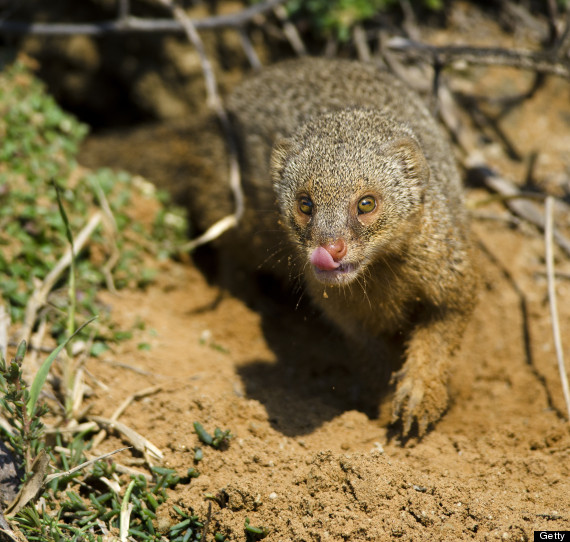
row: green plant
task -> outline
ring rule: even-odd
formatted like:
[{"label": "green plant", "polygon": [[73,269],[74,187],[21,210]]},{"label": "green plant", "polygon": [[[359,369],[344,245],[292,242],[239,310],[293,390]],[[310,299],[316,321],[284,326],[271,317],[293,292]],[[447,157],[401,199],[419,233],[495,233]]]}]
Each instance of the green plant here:
[{"label": "green plant", "polygon": [[[73,379],[65,370],[60,393],[67,401],[65,416],[50,415],[41,397],[54,361],[74,336],[82,336],[92,356],[106,351],[108,342],[132,338],[134,332],[118,329],[105,315],[97,295],[101,288],[144,287],[153,280],[157,261],[172,256],[187,234],[185,216],[165,203],[165,197],[144,180],[105,169],[92,172],[81,169],[74,160],[79,146],[88,129],[61,110],[26,66],[18,62],[0,72],[0,279],[0,299],[7,303],[12,321],[29,326],[28,335],[41,318],[58,345],[44,361],[29,387],[22,376],[27,344],[22,342],[9,364],[0,355],[0,415],[7,423],[0,424],[0,435],[9,444],[26,473],[23,486],[35,489],[30,496],[18,497],[7,518],[29,541],[101,541],[110,533],[153,542],[205,542],[209,519],[202,521],[190,510],[173,509],[180,521],[159,532],[156,511],[167,504],[169,490],[180,484],[188,484],[200,474],[193,467],[182,477],[171,469],[151,467],[152,476],[118,474],[115,464],[104,458],[93,457],[91,434],[98,428],[91,424],[71,437],[56,433],[57,427],[49,427],[51,435],[46,437],[46,418],[56,425],[74,418],[68,401]],[[216,448],[226,446],[231,433],[217,429],[210,444]],[[146,217],[137,217],[132,212],[136,198],[145,198]],[[46,295],[27,322],[33,298],[43,287]],[[85,326],[100,312],[104,323],[86,330]],[[206,538],[219,542],[226,539],[219,532]],[[69,368],[74,369],[77,362],[69,349]],[[79,241],[94,217],[94,228]],[[143,330],[146,325],[138,320],[132,330]],[[53,269],[62,268],[52,284]],[[67,250],[72,255],[64,266]]]},{"label": "green plant", "polygon": [[231,431],[229,430],[222,431],[221,429],[215,427],[214,436],[210,435],[199,422],[194,422],[193,426],[197,435],[202,442],[217,449],[221,449],[225,448],[229,445],[229,441],[232,437]]},{"label": "green plant", "polygon": [[[346,41],[350,38],[352,29],[355,25],[371,18],[377,13],[391,9],[398,5],[398,0],[289,0],[286,5],[290,15],[296,18],[303,18],[308,20],[310,28],[323,37],[333,36],[342,41]],[[416,0],[412,3],[433,10],[438,10],[442,8],[443,4],[442,0]]]},{"label": "green plant", "polygon": [[[43,316],[49,322],[51,334],[60,339],[72,332],[76,321],[84,321],[95,314],[101,314],[104,323],[104,310],[97,300],[97,291],[104,287],[121,288],[126,286],[143,287],[154,279],[154,262],[174,254],[176,247],[184,242],[187,232],[184,214],[161,201],[163,197],[149,183],[124,173],[103,169],[91,172],[78,167],[75,157],[81,142],[87,133],[87,127],[62,110],[23,62],[17,62],[0,72],[0,278],[0,295],[8,305],[12,322],[22,322],[30,296],[61,260],[72,241],[84,228],[89,219],[99,212],[103,215],[82,251],[72,258],[74,284],[62,273],[49,292]],[[143,198],[153,202],[155,212],[142,220],[130,213],[135,198]],[[101,328],[94,330],[93,344],[114,340],[113,336]]]},{"label": "green plant", "polygon": [[0,425],[0,432],[9,443],[16,455],[22,459],[22,465],[27,473],[30,469],[33,459],[43,445],[41,439],[44,429],[44,425],[41,418],[49,411],[44,404],[37,405],[37,397],[32,397],[23,377],[22,365],[26,352],[26,344],[23,340],[18,347],[15,357],[8,364],[0,353],[0,411],[4,416],[12,431]]},{"label": "green plant", "polygon": [[266,527],[257,527],[250,524],[250,520],[246,517],[244,526],[244,530],[246,535],[246,540],[249,542],[253,542],[257,540],[261,540],[267,536],[269,532]]}]

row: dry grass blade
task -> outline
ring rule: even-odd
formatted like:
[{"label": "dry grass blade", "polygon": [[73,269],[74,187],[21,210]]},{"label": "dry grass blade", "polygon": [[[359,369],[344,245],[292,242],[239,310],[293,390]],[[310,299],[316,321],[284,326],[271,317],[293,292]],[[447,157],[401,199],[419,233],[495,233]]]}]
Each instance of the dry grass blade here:
[{"label": "dry grass blade", "polygon": [[45,434],[55,434],[59,433],[63,435],[64,434],[72,434],[96,430],[99,426],[93,422],[88,422],[80,424],[75,425],[71,425],[68,427],[45,427]]},{"label": "dry grass blade", "polygon": [[14,531],[6,521],[1,512],[0,513],[0,542],[28,542],[21,532],[17,531],[19,530]]},{"label": "dry grass blade", "polygon": [[546,200],[546,216],[545,233],[546,255],[548,286],[549,301],[555,346],[559,370],[568,416],[570,422],[570,390],[568,380],[567,372],[565,367],[556,300],[553,248],[552,244],[553,236],[553,198],[549,196]]},{"label": "dry grass blade", "polygon": [[[154,386],[140,391],[133,394],[125,399],[121,405],[117,408],[109,420],[113,421],[113,422],[117,420],[130,404],[134,401],[160,391],[161,387],[159,386]],[[96,449],[105,438],[107,433],[104,429],[93,439],[92,448]]]},{"label": "dry grass blade", "polygon": [[152,460],[161,461],[163,457],[162,451],[147,439],[134,430],[122,423],[118,421],[97,416],[89,417],[89,419],[104,427],[108,430],[113,429],[119,433],[123,437],[132,444],[133,447],[144,455],[150,465],[153,465]]},{"label": "dry grass blade", "polygon": [[73,246],[73,252],[70,246],[54,267],[39,286],[35,289],[30,298],[26,307],[24,322],[20,334],[20,340],[25,340],[29,343],[29,337],[35,322],[37,313],[41,307],[45,305],[48,295],[64,270],[71,264],[72,258],[72,254],[78,254],[82,249],[89,238],[101,222],[103,216],[101,212],[96,212],[75,239]]},{"label": "dry grass blade", "polygon": [[139,399],[146,397],[155,393],[159,392],[162,388],[161,386],[153,386],[134,393],[125,399],[121,405],[117,408],[111,417],[111,420],[116,421],[121,415],[128,407],[133,402]]},{"label": "dry grass blade", "polygon": [[131,513],[134,505],[130,502],[129,503],[132,490],[136,481],[132,480],[126,490],[125,495],[122,502],[120,516],[120,538],[121,542],[126,542],[127,540],[129,530],[130,520]]},{"label": "dry grass blade", "polygon": [[[153,479],[151,475],[146,472],[131,468],[127,466],[120,463],[114,463],[116,472],[130,476],[143,476],[149,483]],[[54,449],[57,453],[65,454],[67,457],[71,457],[71,452],[66,448],[56,446]],[[117,487],[102,478],[103,482],[116,492],[118,492]],[[91,456],[88,453],[84,452],[85,456],[89,459],[95,459],[93,460],[101,459],[102,456],[97,457]],[[124,449],[117,450],[117,452],[123,450],[129,448],[122,448]]]},{"label": "dry grass blade", "polygon": [[30,471],[30,476],[23,485],[13,502],[6,508],[6,515],[15,515],[27,505],[30,501],[34,499],[41,489],[43,487],[49,462],[49,458],[43,449],[42,449],[32,463]]},{"label": "dry grass blade", "polygon": [[80,470],[81,470],[98,461],[128,449],[128,447],[124,447],[91,459],[69,470],[64,472],[56,473],[49,475],[45,479],[45,484],[47,484],[53,480],[64,476],[68,476]]}]

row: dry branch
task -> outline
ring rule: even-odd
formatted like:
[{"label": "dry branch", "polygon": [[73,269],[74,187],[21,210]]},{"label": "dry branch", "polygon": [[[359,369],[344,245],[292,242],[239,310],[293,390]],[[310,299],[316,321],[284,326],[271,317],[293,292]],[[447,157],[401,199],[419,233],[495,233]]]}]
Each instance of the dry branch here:
[{"label": "dry branch", "polygon": [[[473,136],[459,121],[458,107],[452,94],[447,87],[441,85],[439,89],[440,107],[440,114],[441,118],[465,152],[466,156],[463,160],[464,167],[481,179],[486,186],[504,197],[504,201],[508,208],[515,214],[538,227],[542,232],[545,228],[545,217],[543,212],[537,204],[522,197],[521,191],[516,184],[502,176],[485,163],[482,153],[477,149],[477,145]],[[556,229],[553,233],[555,241],[566,254],[570,256],[570,240]]]},{"label": "dry branch", "polygon": [[462,46],[434,46],[400,37],[396,37],[389,40],[388,47],[395,51],[401,51],[429,57],[440,65],[444,66],[459,61],[463,63],[492,66],[507,66],[534,71],[534,72],[555,75],[570,79],[570,59],[559,56],[550,52],[535,51],[519,49],[490,48]]},{"label": "dry branch", "polygon": [[[146,19],[130,16],[123,16],[116,20],[93,23],[35,23],[20,21],[0,20],[0,34],[29,34],[49,36],[78,35],[97,35],[127,33],[136,33],[185,32],[184,26],[179,20],[163,19]],[[271,10],[276,6],[284,2],[284,0],[267,0],[236,13],[202,18],[192,22],[197,30],[212,30],[227,27],[241,27],[252,21],[255,17]]]}]

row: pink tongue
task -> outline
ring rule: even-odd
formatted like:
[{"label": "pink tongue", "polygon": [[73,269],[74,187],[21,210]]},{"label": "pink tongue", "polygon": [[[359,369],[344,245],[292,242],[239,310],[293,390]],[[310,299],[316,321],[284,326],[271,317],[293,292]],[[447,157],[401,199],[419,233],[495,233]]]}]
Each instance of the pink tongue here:
[{"label": "pink tongue", "polygon": [[340,265],[340,263],[336,262],[325,248],[321,247],[317,247],[312,253],[310,258],[310,262],[316,267],[321,270],[325,271],[337,269]]}]

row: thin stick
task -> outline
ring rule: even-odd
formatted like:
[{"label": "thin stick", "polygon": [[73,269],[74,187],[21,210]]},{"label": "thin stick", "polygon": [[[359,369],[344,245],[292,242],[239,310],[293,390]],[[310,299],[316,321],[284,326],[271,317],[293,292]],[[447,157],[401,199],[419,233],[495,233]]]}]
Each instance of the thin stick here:
[{"label": "thin stick", "polygon": [[245,53],[253,69],[257,70],[261,69],[262,65],[250,39],[245,30],[242,27],[239,31],[240,42]]},{"label": "thin stick", "polygon": [[354,27],[353,33],[353,37],[354,43],[356,47],[359,59],[364,62],[370,62],[371,58],[371,53],[368,44],[365,29],[359,24]]},{"label": "thin stick", "polygon": [[549,195],[546,200],[546,207],[545,211],[546,215],[545,233],[546,255],[549,300],[554,340],[558,364],[562,386],[568,414],[568,419],[570,422],[570,390],[568,382],[567,372],[565,367],[556,300],[554,267],[553,246],[553,198]]},{"label": "thin stick", "polygon": [[[144,19],[128,15],[113,21],[105,21],[97,23],[74,24],[58,23],[33,23],[21,21],[0,20],[0,33],[7,34],[29,34],[49,36],[75,35],[79,34],[86,35],[98,35],[141,32],[184,32],[184,27],[180,22],[167,19]],[[252,21],[256,16],[267,12],[286,0],[268,0],[249,7],[237,13],[204,18],[194,21],[195,28],[202,30],[212,30],[225,27],[240,27]]]},{"label": "thin stick", "polygon": [[387,46],[393,50],[415,53],[421,55],[429,55],[433,58],[437,58],[441,65],[446,65],[458,61],[476,65],[499,66],[507,66],[555,75],[565,78],[570,78],[570,63],[564,58],[540,51],[523,50],[461,46],[433,46],[399,37],[394,37],[389,42]]},{"label": "thin stick", "polygon": [[[544,231],[545,225],[545,217],[540,208],[533,202],[517,197],[522,191],[511,181],[505,178],[486,164],[483,154],[478,149],[472,133],[465,129],[459,120],[458,106],[454,97],[447,87],[441,85],[439,90],[440,106],[440,116],[443,122],[454,135],[466,155],[462,160],[464,167],[480,177],[487,187],[507,198],[504,202],[512,212]],[[555,241],[564,252],[570,256],[570,239],[564,236],[562,232],[554,229],[553,236]]]},{"label": "thin stick", "polygon": [[277,5],[273,10],[275,15],[281,22],[283,26],[283,31],[289,43],[297,55],[298,56],[303,56],[307,54],[307,50],[303,41],[297,29],[294,24],[290,22],[286,9],[281,5]]},{"label": "thin stick", "polygon": [[241,185],[241,179],[239,167],[237,145],[229,118],[218,92],[216,79],[210,62],[206,53],[204,45],[192,21],[181,7],[175,4],[170,0],[156,0],[171,11],[173,15],[183,26],[187,36],[194,46],[199,55],[205,79],[208,96],[208,105],[216,114],[221,124],[227,142],[230,166],[229,177],[229,184],[234,196],[235,206],[234,214],[223,218],[210,227],[203,235],[185,246],[189,250],[206,243],[218,237],[226,231],[234,227],[239,223],[244,211],[244,197]]},{"label": "thin stick", "polygon": [[20,339],[28,342],[31,331],[35,322],[37,311],[46,304],[48,295],[62,273],[71,263],[73,253],[78,254],[81,250],[91,235],[101,222],[102,218],[102,212],[97,212],[91,218],[87,224],[77,236],[73,245],[73,251],[69,247],[57,263],[31,295],[27,305],[24,321],[20,334]]}]

